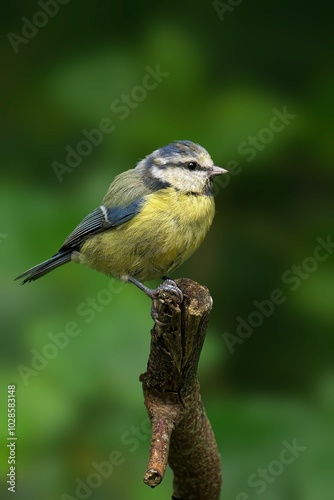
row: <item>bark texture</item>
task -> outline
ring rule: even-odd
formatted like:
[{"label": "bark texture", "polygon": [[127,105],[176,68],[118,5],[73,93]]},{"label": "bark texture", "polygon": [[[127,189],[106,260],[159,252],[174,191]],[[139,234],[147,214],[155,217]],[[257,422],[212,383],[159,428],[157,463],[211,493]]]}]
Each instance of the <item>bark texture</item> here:
[{"label": "bark texture", "polygon": [[176,280],[177,287],[183,292],[183,302],[170,286],[162,284],[156,291],[152,304],[152,316],[156,323],[151,332],[151,348],[146,372],[139,377],[143,385],[144,399],[152,425],[150,456],[144,480],[147,485],[155,487],[162,481],[168,462],[174,474],[174,492],[172,498],[176,500],[219,500],[222,480],[219,453],[213,432],[201,400],[197,375],[198,364],[207,328],[209,315],[212,307],[212,300],[207,288],[187,279]]}]

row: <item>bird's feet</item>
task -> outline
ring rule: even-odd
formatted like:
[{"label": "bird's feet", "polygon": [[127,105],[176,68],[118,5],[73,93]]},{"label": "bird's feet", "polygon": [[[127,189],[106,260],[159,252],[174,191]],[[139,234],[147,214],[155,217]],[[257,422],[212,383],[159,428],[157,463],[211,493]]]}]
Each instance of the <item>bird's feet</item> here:
[{"label": "bird's feet", "polygon": [[167,278],[165,280],[155,291],[161,290],[165,290],[172,294],[176,296],[176,298],[177,302],[182,303],[183,299],[183,294],[182,292],[174,280]]},{"label": "bird's feet", "polygon": [[169,293],[175,295],[177,302],[181,303],[183,300],[183,294],[174,281],[168,278],[166,278],[164,282],[155,289],[151,289],[147,287],[142,283],[133,277],[129,275],[127,280],[136,286],[141,290],[149,297],[153,300],[158,296],[161,291],[165,290]]},{"label": "bird's feet", "polygon": [[164,322],[157,312],[154,307],[154,301],[159,297],[162,292],[165,292],[175,297],[175,301],[180,304],[182,303],[183,299],[183,294],[174,281],[166,277],[163,278],[164,282],[155,289],[151,289],[142,284],[142,283],[131,276],[129,276],[128,281],[135,285],[147,295],[153,302],[152,306],[151,315],[156,325],[162,327],[168,325],[168,322]]}]

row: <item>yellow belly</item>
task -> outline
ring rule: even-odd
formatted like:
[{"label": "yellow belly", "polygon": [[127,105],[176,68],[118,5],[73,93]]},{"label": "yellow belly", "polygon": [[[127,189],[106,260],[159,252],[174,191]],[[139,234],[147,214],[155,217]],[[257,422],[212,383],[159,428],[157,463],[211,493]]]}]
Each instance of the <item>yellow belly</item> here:
[{"label": "yellow belly", "polygon": [[163,276],[180,265],[191,256],[194,251],[199,247],[211,225],[214,214],[214,202],[213,197],[182,194],[171,187],[162,191],[147,196],[145,204],[140,213],[127,223],[90,238],[85,242],[76,260],[106,274],[118,277],[131,275],[141,281],[149,280]]}]

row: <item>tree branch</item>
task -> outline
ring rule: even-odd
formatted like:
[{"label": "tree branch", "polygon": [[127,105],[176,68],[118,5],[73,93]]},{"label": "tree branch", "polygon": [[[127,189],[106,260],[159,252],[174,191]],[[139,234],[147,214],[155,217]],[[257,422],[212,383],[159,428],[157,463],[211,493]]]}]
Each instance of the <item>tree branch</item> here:
[{"label": "tree branch", "polygon": [[215,438],[201,401],[197,372],[198,364],[205,336],[209,316],[212,306],[212,301],[208,289],[188,279],[176,280],[177,287],[182,291],[184,298],[181,304],[178,296],[171,292],[171,288],[163,284],[159,287],[152,304],[152,317],[157,321],[151,332],[151,348],[146,372],[140,376],[143,387],[145,404],[152,424],[150,456],[143,482],[154,488],[162,481],[168,461],[174,473],[174,500],[219,500],[222,479],[219,454]]}]

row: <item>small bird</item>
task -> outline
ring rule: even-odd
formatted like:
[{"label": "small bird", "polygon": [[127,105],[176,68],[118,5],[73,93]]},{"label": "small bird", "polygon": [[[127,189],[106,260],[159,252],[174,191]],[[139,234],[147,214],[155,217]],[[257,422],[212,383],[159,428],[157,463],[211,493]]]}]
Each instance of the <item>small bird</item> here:
[{"label": "small bird", "polygon": [[202,146],[187,140],[181,140],[172,143],[153,152],[140,161],[135,168],[124,172],[117,176],[111,184],[100,206],[94,210],[70,233],[57,253],[47,260],[31,268],[15,279],[24,278],[22,284],[35,280],[69,261],[80,263],[111,276],[133,283],[152,298],[152,291],[141,282],[158,278],[167,279],[167,275],[186,261],[201,244],[212,223],[215,211],[213,195],[212,177],[228,172],[225,169],[215,166],[208,152]]}]

